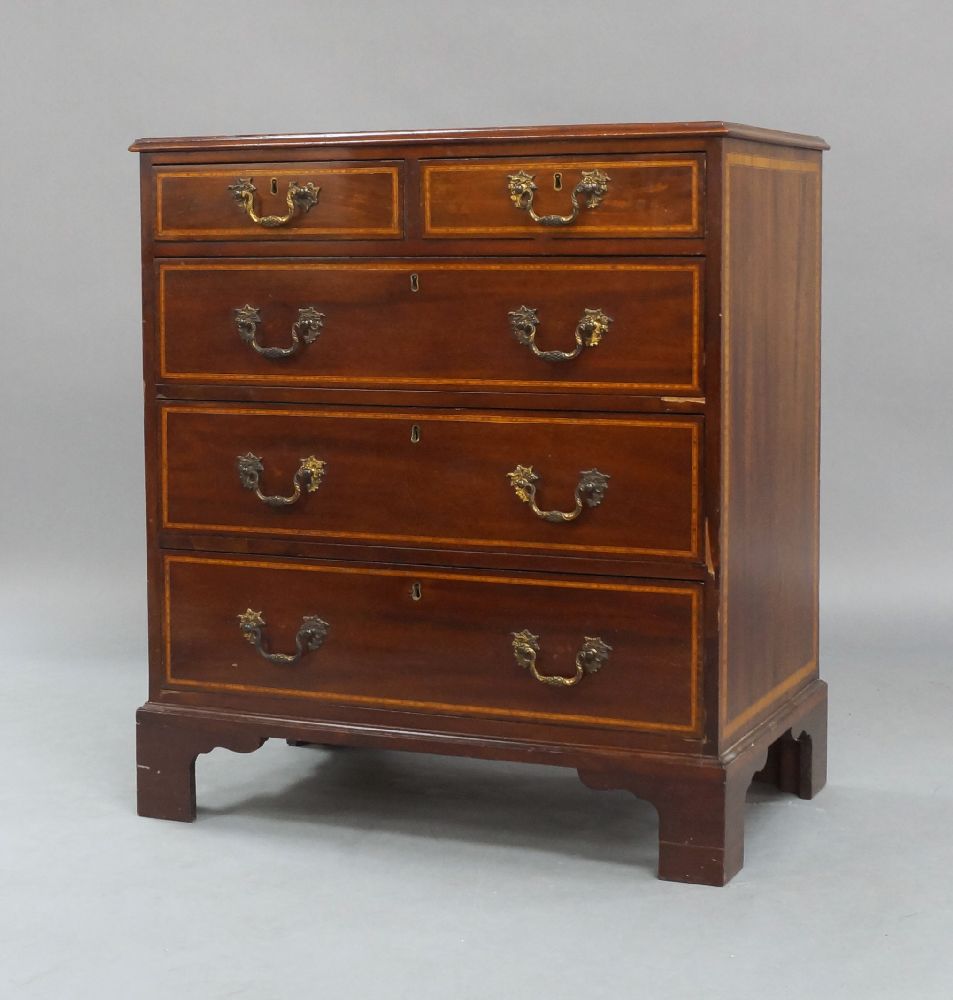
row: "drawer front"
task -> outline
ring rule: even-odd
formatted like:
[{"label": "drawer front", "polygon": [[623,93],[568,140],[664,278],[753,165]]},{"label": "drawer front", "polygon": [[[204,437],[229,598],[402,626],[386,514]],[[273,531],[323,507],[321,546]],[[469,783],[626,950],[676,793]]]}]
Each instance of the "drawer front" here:
[{"label": "drawer front", "polygon": [[650,260],[581,263],[431,262],[413,260],[369,263],[165,262],[158,264],[160,379],[259,384],[439,387],[652,392],[700,392],[700,340],[702,261]]},{"label": "drawer front", "polygon": [[159,168],[155,169],[156,238],[162,240],[266,240],[399,238],[402,234],[400,210],[400,165],[392,162],[367,165],[313,162],[296,164],[245,164],[189,168]]},{"label": "drawer front", "polygon": [[[162,525],[170,530],[205,531],[453,548],[501,547],[514,550],[698,560],[700,418],[579,418],[487,412],[466,413],[221,407],[167,404],[161,410]],[[536,514],[528,497],[535,487]]]},{"label": "drawer front", "polygon": [[310,699],[318,713],[322,702],[507,719],[694,733],[698,731],[700,586],[688,584],[591,583],[568,580],[364,568],[274,561],[249,561],[173,555],[165,557],[164,684],[169,687]]},{"label": "drawer front", "polygon": [[422,166],[424,234],[431,237],[522,237],[533,235],[598,238],[698,237],[703,235],[702,191],[704,158],[700,155],[659,155],[617,158],[585,157],[497,160],[425,161]]}]

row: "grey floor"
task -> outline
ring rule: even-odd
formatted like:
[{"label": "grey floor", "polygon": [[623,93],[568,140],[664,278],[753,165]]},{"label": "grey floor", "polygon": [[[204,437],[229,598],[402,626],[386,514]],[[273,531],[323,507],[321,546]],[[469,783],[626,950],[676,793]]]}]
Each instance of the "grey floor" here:
[{"label": "grey floor", "polygon": [[937,623],[897,628],[827,624],[823,671],[832,688],[830,780],[813,803],[763,792],[748,797],[746,867],[726,890],[656,882],[653,809],[624,793],[591,793],[569,771],[367,751],[295,749],[275,740],[251,756],[218,751],[198,761],[199,819],[193,826],[137,818],[134,811],[133,712],[145,688],[141,662],[57,660],[3,665],[0,719],[5,761],[0,797],[0,997],[19,1000],[283,998],[488,1000],[664,998],[943,998],[953,997],[953,701],[950,647],[938,641]]}]

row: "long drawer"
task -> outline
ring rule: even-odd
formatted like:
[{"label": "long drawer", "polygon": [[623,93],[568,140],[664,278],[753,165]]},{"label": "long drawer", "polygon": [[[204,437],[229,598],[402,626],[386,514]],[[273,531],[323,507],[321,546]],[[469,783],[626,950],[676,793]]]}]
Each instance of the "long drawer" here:
[{"label": "long drawer", "polygon": [[702,261],[650,258],[637,260],[554,262],[457,261],[279,262],[265,260],[233,262],[170,261],[158,263],[159,377],[165,380],[285,385],[447,388],[500,388],[526,390],[610,390],[645,393],[696,393],[701,391]]},{"label": "long drawer", "polygon": [[451,714],[691,733],[698,732],[700,585],[640,581],[610,582],[352,567],[337,565],[166,555],[164,559],[164,687],[301,699],[303,704],[335,703]]},{"label": "long drawer", "polygon": [[161,409],[162,526],[172,530],[311,538],[435,548],[504,548],[529,552],[592,553],[698,561],[699,555],[699,477],[701,417],[623,417],[615,418],[515,414],[489,411],[466,412],[260,407],[164,404]]}]

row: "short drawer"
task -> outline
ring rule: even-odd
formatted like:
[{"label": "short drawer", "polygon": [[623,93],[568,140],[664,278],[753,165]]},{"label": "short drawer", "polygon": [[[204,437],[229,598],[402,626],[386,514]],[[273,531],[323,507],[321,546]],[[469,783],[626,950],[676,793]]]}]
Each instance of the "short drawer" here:
[{"label": "short drawer", "polygon": [[550,416],[495,412],[398,411],[165,404],[161,409],[162,526],[168,530],[293,537],[434,548],[477,548],[698,560],[700,418]]},{"label": "short drawer", "polygon": [[652,258],[635,260],[552,262],[465,261],[279,262],[170,261],[158,263],[159,379],[165,380],[285,385],[506,389],[700,393],[702,261]]},{"label": "short drawer", "polygon": [[424,161],[422,170],[423,231],[427,237],[522,237],[533,235],[598,238],[698,237],[703,235],[703,212],[704,156],[692,154],[659,154],[618,158],[588,157]]},{"label": "short drawer", "polygon": [[361,164],[336,162],[304,162],[297,164],[243,164],[208,167],[160,167],[155,169],[155,238],[162,240],[266,240],[399,238],[402,234],[400,203],[400,163]]},{"label": "short drawer", "polygon": [[543,722],[694,733],[698,732],[700,585],[639,582],[581,582],[570,579],[351,567],[338,565],[167,555],[164,560],[164,686],[309,700],[316,715],[326,703]]}]

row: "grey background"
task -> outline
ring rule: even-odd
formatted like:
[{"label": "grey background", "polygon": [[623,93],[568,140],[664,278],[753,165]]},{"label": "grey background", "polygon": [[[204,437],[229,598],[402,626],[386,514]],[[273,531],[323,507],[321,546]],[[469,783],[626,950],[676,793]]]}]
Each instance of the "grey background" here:
[{"label": "grey background", "polygon": [[[951,333],[950,314],[953,7],[942,0],[841,2],[457,2],[61,2],[1,0],[0,44],[0,722],[6,753],[0,796],[0,989],[15,997],[288,997],[305,990],[349,997],[699,996],[750,996],[766,981],[775,996],[948,997],[951,905],[951,684]],[[294,751],[272,743],[251,758],[216,753],[199,763],[201,823],[191,828],[133,817],[132,710],[146,695],[137,162],[124,148],[139,135],[434,128],[508,124],[723,119],[823,135],[834,146],[825,161],[822,549],[822,671],[833,684],[831,786],[812,804],[762,795],[749,806],[748,864],[723,893],[652,882],[654,814],[632,798],[588,793],[568,773],[424,758]]]}]

